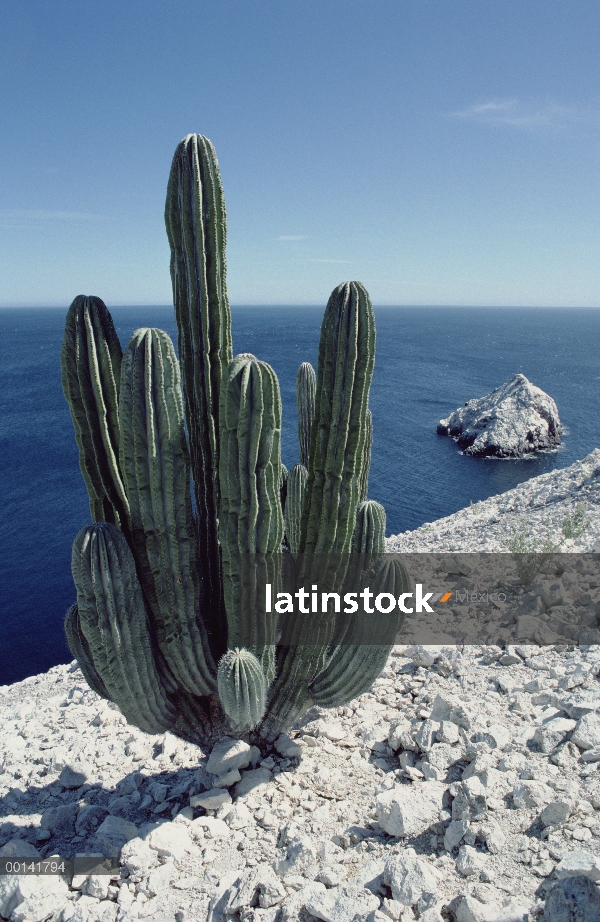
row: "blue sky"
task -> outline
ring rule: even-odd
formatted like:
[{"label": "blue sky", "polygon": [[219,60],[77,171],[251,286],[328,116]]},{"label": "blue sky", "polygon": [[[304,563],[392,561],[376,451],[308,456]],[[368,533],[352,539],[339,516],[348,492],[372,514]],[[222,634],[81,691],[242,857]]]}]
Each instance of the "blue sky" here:
[{"label": "blue sky", "polygon": [[99,295],[109,304],[170,304],[169,252],[162,215],[173,149],[185,134],[196,131],[210,137],[218,153],[228,210],[228,285],[232,304],[321,304],[339,282],[353,278],[365,283],[375,304],[600,305],[599,163],[600,103],[598,52],[600,5],[596,0],[324,0],[30,0],[17,2],[0,3],[0,305],[66,305],[79,293]]}]

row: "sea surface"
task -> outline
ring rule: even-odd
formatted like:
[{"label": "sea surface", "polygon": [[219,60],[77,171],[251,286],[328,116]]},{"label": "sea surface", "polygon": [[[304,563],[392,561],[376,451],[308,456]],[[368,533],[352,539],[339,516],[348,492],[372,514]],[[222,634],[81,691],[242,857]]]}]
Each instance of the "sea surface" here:
[{"label": "sea surface", "polygon": [[[369,497],[385,504],[388,536],[452,513],[473,502],[501,493],[538,474],[573,463],[600,445],[600,309],[376,307],[377,351],[370,401],[375,426]],[[0,686],[71,660],[62,629],[64,613],[76,598],[70,571],[71,544],[77,532],[90,521],[87,495],[79,467],[73,427],[61,387],[60,350],[66,309],[0,309]],[[470,398],[483,396],[519,371],[556,400],[565,431],[560,451],[523,461],[480,460],[462,456],[452,439],[436,435],[436,423]],[[233,307],[233,353],[250,352],[273,366],[280,380],[283,408],[282,460],[289,469],[298,459],[295,377],[300,362],[309,361],[316,367],[322,307]],[[172,307],[114,307],[113,317],[124,348],[131,333],[142,325],[165,329],[176,343],[176,330]]]}]

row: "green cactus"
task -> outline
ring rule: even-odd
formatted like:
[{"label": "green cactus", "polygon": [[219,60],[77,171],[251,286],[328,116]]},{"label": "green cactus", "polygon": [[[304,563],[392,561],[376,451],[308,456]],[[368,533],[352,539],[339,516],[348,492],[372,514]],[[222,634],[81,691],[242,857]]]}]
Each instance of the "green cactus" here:
[{"label": "green cactus", "polygon": [[263,718],[266,705],[267,682],[260,662],[250,651],[236,647],[225,654],[219,664],[217,681],[219,698],[225,712],[229,717],[236,732],[244,732],[257,726]]},{"label": "green cactus", "polygon": [[285,519],[286,534],[291,552],[296,555],[299,551],[301,523],[304,497],[308,475],[306,467],[302,464],[296,464],[288,474]]},{"label": "green cactus", "polygon": [[216,616],[222,609],[222,597],[218,537],[219,483],[219,413],[221,381],[232,359],[231,320],[226,284],[226,211],[217,157],[211,142],[203,136],[192,134],[181,140],[174,155],[168,186],[165,213],[165,221],[171,252],[171,274],[185,402],[185,408],[198,520],[199,556],[203,563],[202,579],[205,606]]},{"label": "green cactus", "polygon": [[311,450],[300,543],[302,553],[349,553],[359,499],[359,489],[364,460],[367,407],[375,354],[375,321],[370,299],[364,287],[358,282],[348,282],[336,288],[329,299],[322,326],[319,353],[315,407],[314,436],[311,440]]},{"label": "green cactus", "polygon": [[173,725],[176,715],[156,668],[147,616],[132,554],[122,533],[110,523],[98,523],[81,530],[75,540],[72,555],[72,572],[77,591],[77,606],[81,631],[87,643],[93,664],[110,697],[118,706],[129,722],[148,733],[161,733]]},{"label": "green cactus", "polygon": [[310,363],[304,362],[299,367],[296,380],[296,395],[298,419],[298,438],[300,450],[300,463],[307,469],[309,464],[311,430],[315,413],[316,377],[314,369]]},{"label": "green cactus", "polygon": [[70,407],[79,451],[80,467],[88,490],[92,520],[113,522],[127,532],[129,508],[119,469],[119,449],[118,404],[122,351],[111,316],[102,299],[80,295],[74,299],[67,314],[61,356],[63,390]]},{"label": "green cactus", "polygon": [[133,334],[123,356],[119,413],[121,460],[124,482],[129,500],[132,542],[156,640],[176,679],[189,693],[200,696],[212,693],[216,687],[216,667],[210,652],[206,628],[200,614],[200,588],[197,569],[197,552],[191,500],[189,460],[184,428],[179,366],[171,340],[166,333],[155,329],[140,329]]},{"label": "green cactus", "polygon": [[359,490],[361,502],[366,501],[368,496],[368,484],[371,460],[373,432],[372,414],[369,408],[366,415],[366,433],[362,467]]},{"label": "green cactus", "polygon": [[[152,734],[168,729],[204,745],[230,727],[251,739],[273,741],[314,703],[345,701],[367,689],[383,666],[394,615],[380,617],[378,643],[361,620],[309,615],[296,619],[280,644],[276,617],[267,612],[258,591],[268,581],[276,591],[285,570],[299,586],[312,577],[323,588],[340,584],[347,561],[320,575],[310,555],[347,559],[352,548],[372,558],[383,550],[386,516],[381,505],[366,500],[371,441],[368,402],[375,350],[374,315],[367,292],[359,282],[343,283],[331,294],[322,324],[317,377],[308,362],[298,372],[297,389],[301,462],[288,475],[280,459],[281,403],[277,378],[270,367],[249,354],[232,357],[230,315],[225,280],[225,209],[216,155],[208,139],[191,134],[179,144],[172,165],[165,209],[183,389],[181,397],[178,364],[169,336],[157,330],[136,330],[123,356],[110,315],[100,299],[78,297],[69,310],[63,348],[63,383],[72,412],[93,518],[106,520],[81,530],[75,541],[71,560],[78,601],[67,613],[65,628],[69,645],[92,689],[116,702],[130,722]],[[386,592],[405,584],[402,570],[379,568],[375,583]],[[284,510],[290,553],[282,554]],[[192,512],[191,482],[197,508]]]},{"label": "green cactus", "polygon": [[[404,616],[396,606],[389,614],[376,613],[377,625],[367,621],[361,612],[354,616],[349,616],[325,666],[312,682],[310,691],[313,702],[322,707],[336,707],[341,706],[368,691],[385,666],[388,658],[402,625]],[[381,558],[375,578],[371,585],[374,599],[381,593],[387,593],[397,599],[401,593],[411,590],[411,582],[405,566],[398,558]]]},{"label": "green cactus", "polygon": [[281,550],[284,530],[280,496],[281,461],[280,456],[281,422],[281,403],[278,381],[271,367],[249,354],[240,354],[231,363],[221,389],[220,427],[220,492],[221,496],[219,535],[221,543],[225,605],[228,625],[228,644],[230,648],[240,646],[248,647],[261,661],[265,653],[265,674],[272,676],[274,650],[267,650],[274,635],[273,617],[267,614],[257,594],[258,570],[254,567],[243,566],[250,555],[253,562],[260,554],[270,575],[265,575],[267,582],[278,583],[275,554]]},{"label": "green cactus", "polygon": [[87,641],[81,630],[77,605],[73,604],[67,611],[64,625],[67,642],[69,647],[73,653],[86,680],[91,689],[102,698],[110,701],[110,696],[101,677],[96,671]]},{"label": "green cactus", "polygon": [[384,507],[371,499],[360,503],[357,511],[355,528],[352,539],[352,552],[357,554],[378,555],[385,553],[385,538],[386,516]]}]

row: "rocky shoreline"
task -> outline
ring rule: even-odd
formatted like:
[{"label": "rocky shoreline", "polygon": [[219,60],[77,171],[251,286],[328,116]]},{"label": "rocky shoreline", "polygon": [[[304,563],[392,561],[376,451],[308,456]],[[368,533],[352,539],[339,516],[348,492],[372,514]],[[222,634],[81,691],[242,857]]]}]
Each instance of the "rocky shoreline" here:
[{"label": "rocky shoreline", "polygon": [[[16,922],[125,922],[140,918],[165,922],[388,922],[394,920],[497,922],[600,920],[600,687],[600,645],[563,644],[396,646],[373,689],[346,707],[327,711],[315,708],[268,752],[228,738],[208,753],[169,734],[152,737],[127,725],[117,709],[91,692],[75,662],[0,689],[0,858],[92,854],[121,856],[114,875],[0,877],[0,917]],[[600,534],[600,449],[565,470],[553,472],[420,529],[387,539],[390,553],[502,551],[509,526],[524,519],[533,537],[558,533],[565,519],[584,503],[587,525],[581,537],[564,539],[562,551],[590,552]],[[591,569],[580,587],[600,607],[600,580]]]}]

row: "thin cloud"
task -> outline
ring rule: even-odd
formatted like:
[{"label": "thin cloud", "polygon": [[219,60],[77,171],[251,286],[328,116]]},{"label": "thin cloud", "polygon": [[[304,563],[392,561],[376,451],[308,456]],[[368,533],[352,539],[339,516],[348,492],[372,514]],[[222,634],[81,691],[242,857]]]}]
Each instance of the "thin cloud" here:
[{"label": "thin cloud", "polygon": [[292,241],[303,240],[308,239],[308,235],[281,235],[276,238],[277,240],[282,241]]},{"label": "thin cloud", "polygon": [[448,113],[446,117],[492,126],[506,126],[518,128],[561,128],[569,124],[581,122],[597,121],[597,114],[573,107],[552,103],[542,105],[528,104],[516,99],[494,99],[477,103],[460,110]]},{"label": "thin cloud", "polygon": [[24,220],[33,221],[37,220],[48,221],[54,220],[77,221],[99,221],[106,220],[105,216],[90,213],[67,211],[58,211],[35,209],[14,209],[10,210],[0,210],[0,220]]},{"label": "thin cloud", "polygon": [[320,263],[346,264],[351,264],[350,261],[344,260],[333,259],[329,259],[309,258],[308,261]]}]

